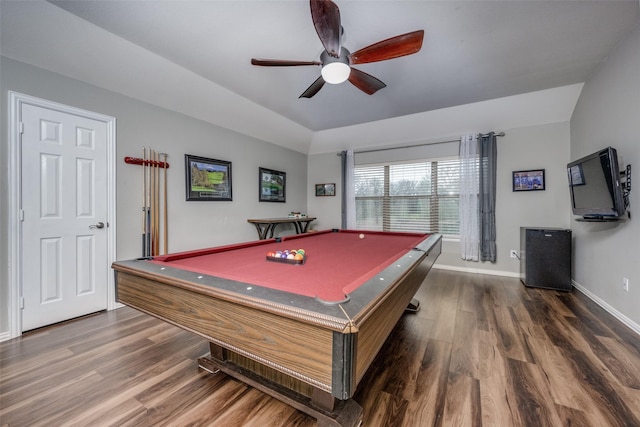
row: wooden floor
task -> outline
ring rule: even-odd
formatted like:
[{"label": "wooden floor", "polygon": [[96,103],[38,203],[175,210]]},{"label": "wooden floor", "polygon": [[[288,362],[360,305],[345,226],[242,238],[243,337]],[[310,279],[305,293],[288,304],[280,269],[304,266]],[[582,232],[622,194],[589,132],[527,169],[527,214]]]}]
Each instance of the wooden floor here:
[{"label": "wooden floor", "polygon": [[[355,400],[364,407],[364,426],[640,426],[640,338],[578,292],[569,293],[525,288],[515,279],[433,270],[418,292],[422,311],[404,315],[359,387]],[[208,350],[206,342],[192,334],[126,307],[24,334],[22,338],[0,343],[0,426],[297,426],[313,426],[314,420],[257,391],[220,374],[213,375],[197,370],[196,359]]]}]

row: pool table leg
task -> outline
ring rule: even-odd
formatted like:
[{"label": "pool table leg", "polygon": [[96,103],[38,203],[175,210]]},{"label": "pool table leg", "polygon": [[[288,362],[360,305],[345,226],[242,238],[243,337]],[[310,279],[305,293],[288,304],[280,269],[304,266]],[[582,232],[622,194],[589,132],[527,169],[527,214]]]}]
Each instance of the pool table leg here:
[{"label": "pool table leg", "polygon": [[319,389],[314,388],[311,398],[307,397],[261,376],[249,370],[234,364],[228,360],[228,350],[210,342],[211,353],[198,359],[198,364],[200,368],[212,373],[222,372],[285,403],[290,406],[307,414],[316,419],[318,427],[357,427],[361,425],[363,411],[361,406],[352,399],[344,400],[338,400],[329,393]]},{"label": "pool table leg", "polygon": [[407,312],[418,312],[420,309],[420,301],[415,298],[412,298],[405,310]]}]

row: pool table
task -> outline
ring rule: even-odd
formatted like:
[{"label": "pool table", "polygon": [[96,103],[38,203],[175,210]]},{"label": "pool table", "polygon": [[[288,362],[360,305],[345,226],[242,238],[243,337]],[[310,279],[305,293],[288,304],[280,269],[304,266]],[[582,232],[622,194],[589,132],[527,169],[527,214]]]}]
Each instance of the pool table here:
[{"label": "pool table", "polygon": [[[441,235],[343,230],[328,230],[318,232],[249,242],[114,263],[117,300],[206,338],[210,343],[210,353],[199,359],[199,367],[212,372],[220,370],[315,417],[321,426],[355,426],[361,422],[362,409],[352,398],[360,381],[441,252]],[[267,253],[284,249],[305,249],[306,258],[296,264],[267,260]]]}]

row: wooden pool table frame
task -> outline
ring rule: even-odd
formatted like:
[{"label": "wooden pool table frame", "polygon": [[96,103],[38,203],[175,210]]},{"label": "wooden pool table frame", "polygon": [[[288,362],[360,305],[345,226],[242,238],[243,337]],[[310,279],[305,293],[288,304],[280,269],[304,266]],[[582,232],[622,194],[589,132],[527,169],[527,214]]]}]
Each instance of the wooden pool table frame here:
[{"label": "wooden pool table frame", "polygon": [[211,343],[211,353],[198,361],[201,368],[211,371],[221,370],[315,417],[321,426],[357,426],[362,416],[362,408],[352,398],[360,381],[431,268],[441,250],[441,235],[431,235],[398,260],[351,293],[349,301],[338,304],[327,304],[312,298],[275,290],[253,286],[252,292],[243,292],[244,284],[221,278],[159,265],[141,260],[120,261],[113,264],[118,301],[204,337]]}]

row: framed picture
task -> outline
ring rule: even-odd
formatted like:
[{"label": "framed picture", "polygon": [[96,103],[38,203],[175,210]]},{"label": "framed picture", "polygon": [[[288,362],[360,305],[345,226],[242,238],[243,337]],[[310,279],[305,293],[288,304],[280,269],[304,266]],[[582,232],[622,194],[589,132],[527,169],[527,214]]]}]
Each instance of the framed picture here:
[{"label": "framed picture", "polygon": [[260,167],[259,170],[259,202],[286,202],[286,173]]},{"label": "framed picture", "polygon": [[513,191],[534,191],[545,190],[545,169],[538,169],[536,170],[514,171],[512,173],[512,179]]},{"label": "framed picture", "polygon": [[335,183],[328,183],[324,184],[315,184],[315,195],[318,196],[335,196]]},{"label": "framed picture", "polygon": [[186,189],[186,201],[232,201],[232,195],[231,162],[189,155],[185,155]]}]

